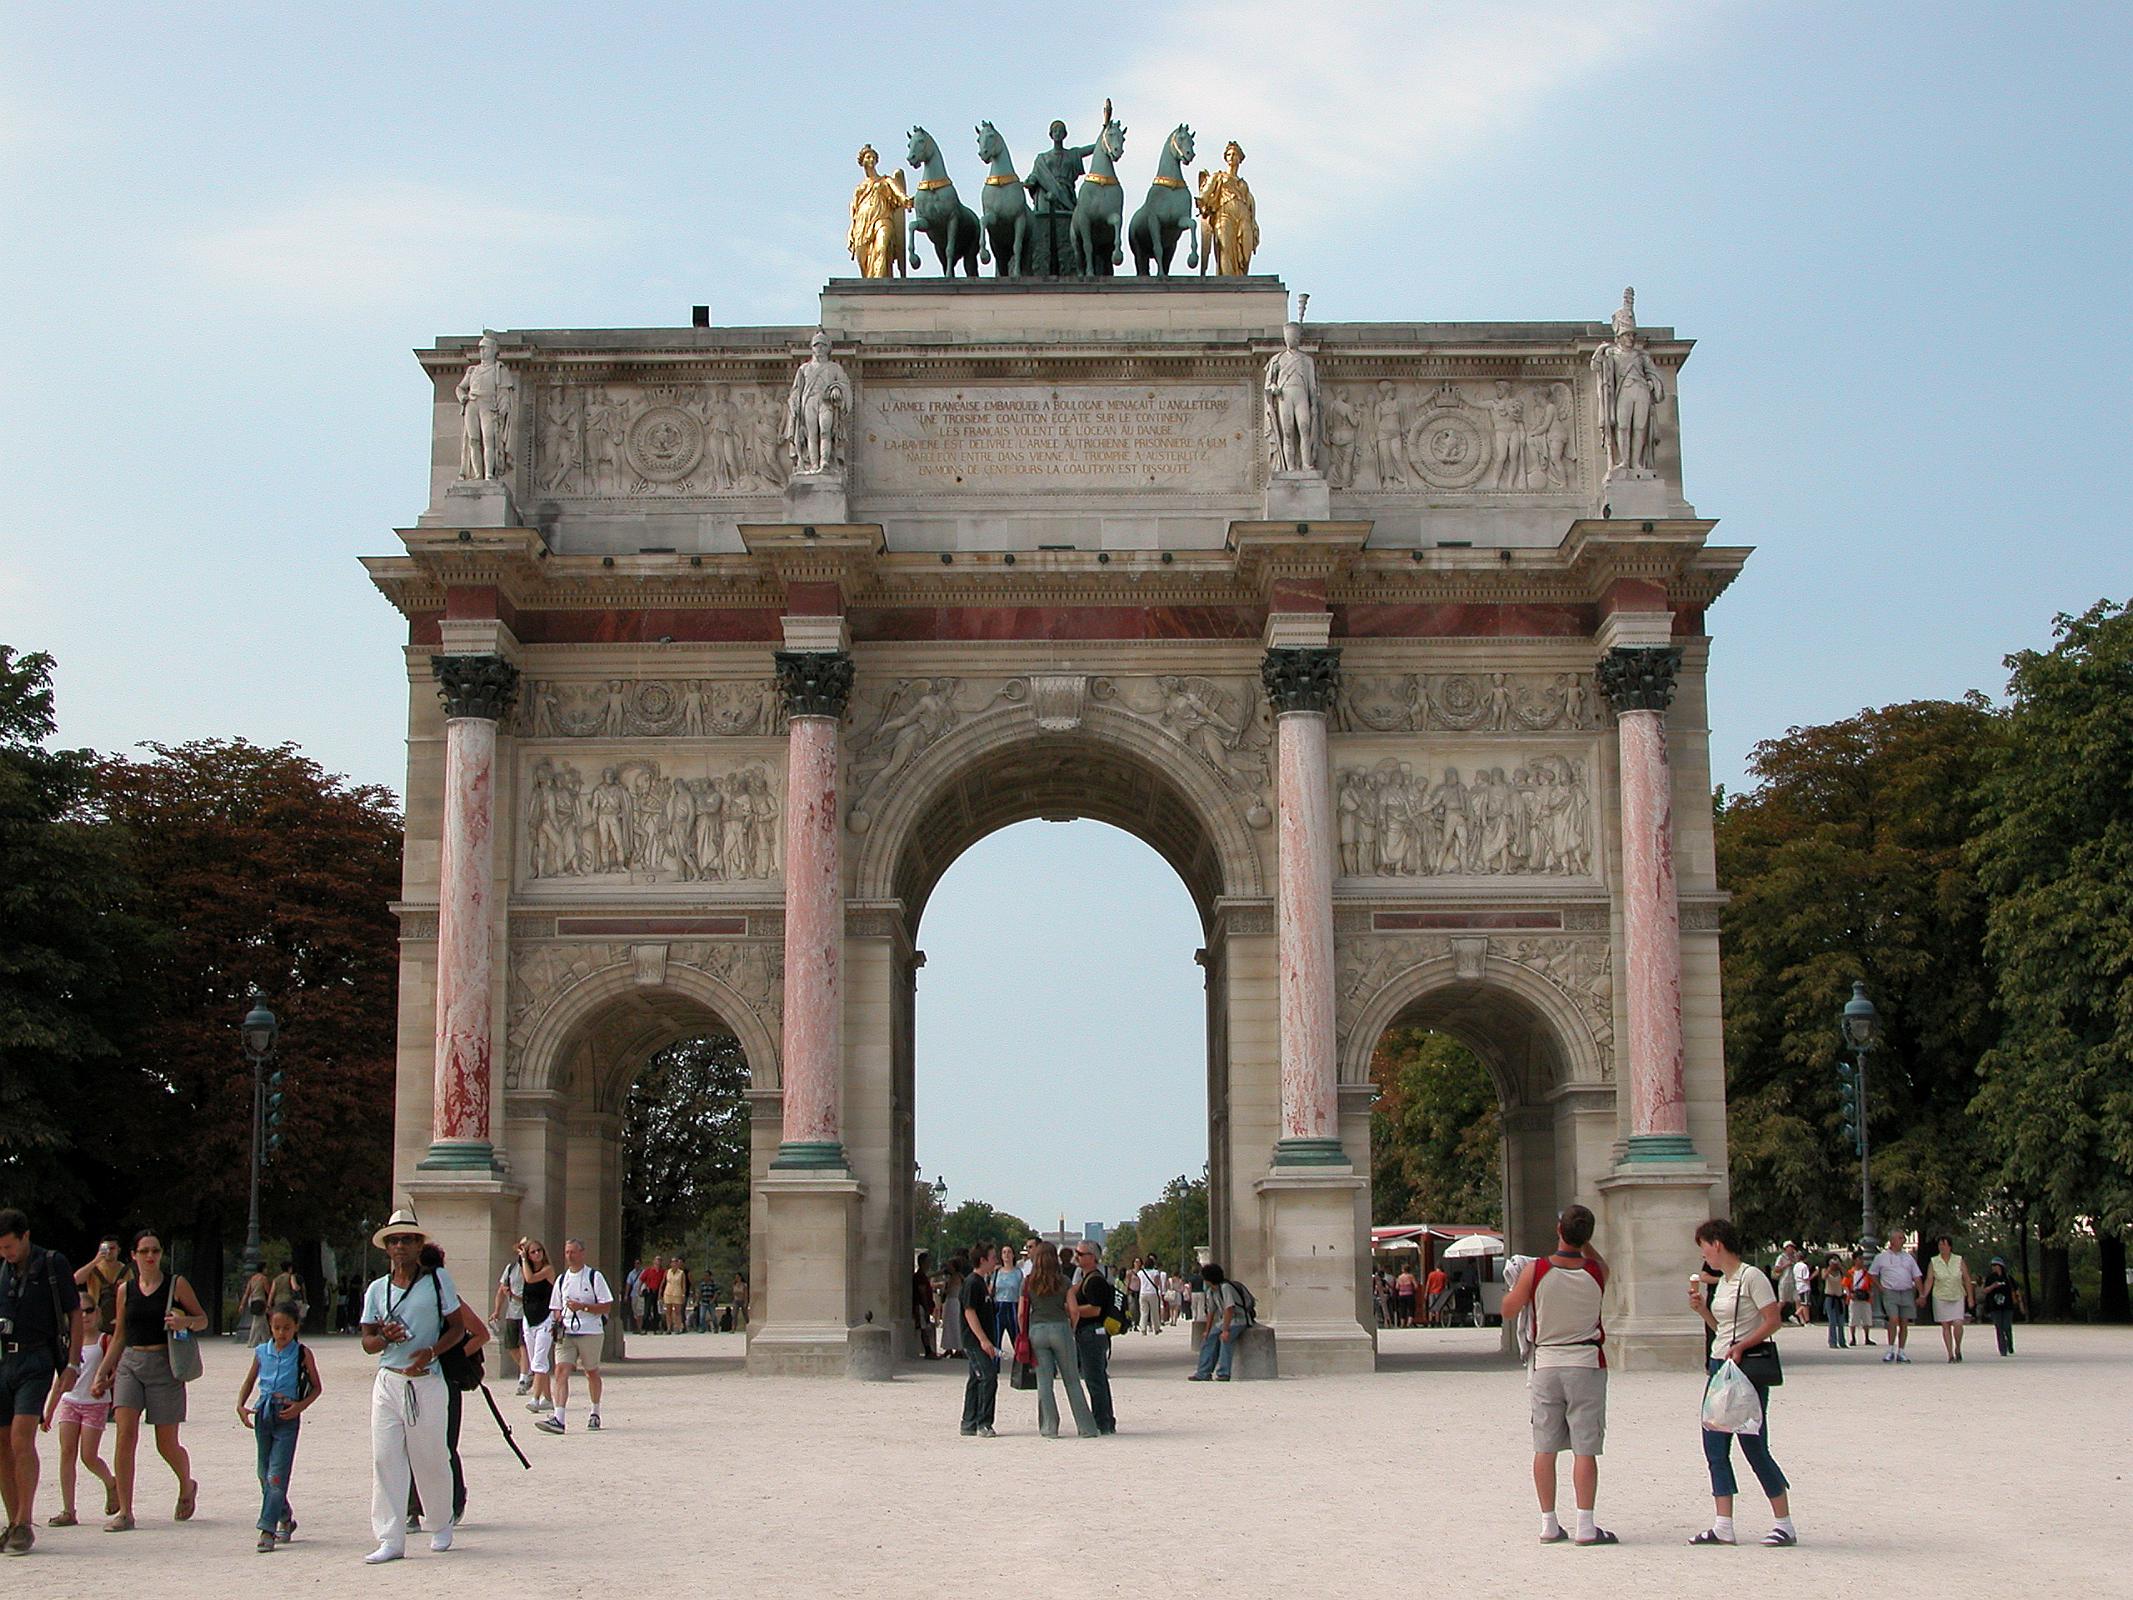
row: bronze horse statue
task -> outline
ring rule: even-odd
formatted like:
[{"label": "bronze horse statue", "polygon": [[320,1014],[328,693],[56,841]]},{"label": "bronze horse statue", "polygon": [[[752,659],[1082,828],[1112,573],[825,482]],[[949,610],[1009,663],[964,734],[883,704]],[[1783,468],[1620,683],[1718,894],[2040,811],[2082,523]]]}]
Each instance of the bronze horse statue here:
[{"label": "bronze horse statue", "polygon": [[1189,240],[1188,270],[1199,266],[1199,254],[1194,199],[1182,176],[1182,168],[1195,158],[1194,135],[1188,125],[1179,124],[1165,143],[1156,174],[1142,207],[1133,215],[1128,231],[1137,275],[1149,275],[1152,261],[1158,274],[1167,278],[1175,245],[1181,234]]},{"label": "bronze horse statue", "polygon": [[932,241],[945,276],[953,277],[959,264],[973,278],[978,276],[978,258],[982,240],[977,217],[960,202],[936,141],[922,126],[910,129],[907,164],[923,173],[913,195],[915,227],[911,241],[910,265],[920,266],[917,233],[921,231]]}]

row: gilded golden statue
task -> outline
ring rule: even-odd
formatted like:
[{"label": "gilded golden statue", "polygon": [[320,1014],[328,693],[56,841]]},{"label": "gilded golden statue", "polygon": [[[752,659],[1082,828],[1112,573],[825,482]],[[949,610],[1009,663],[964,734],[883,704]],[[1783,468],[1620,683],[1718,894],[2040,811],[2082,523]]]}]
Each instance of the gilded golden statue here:
[{"label": "gilded golden statue", "polygon": [[870,144],[858,151],[857,160],[865,176],[852,197],[848,250],[865,278],[883,278],[904,272],[905,213],[912,207],[912,200],[905,190],[900,169],[885,179],[877,174],[878,153]]},{"label": "gilded golden statue", "polygon": [[1233,139],[1222,152],[1226,170],[1212,175],[1204,170],[1199,173],[1196,209],[1202,220],[1201,271],[1224,276],[1240,276],[1249,273],[1251,258],[1259,243],[1255,203],[1248,185],[1238,172],[1246,154]]}]

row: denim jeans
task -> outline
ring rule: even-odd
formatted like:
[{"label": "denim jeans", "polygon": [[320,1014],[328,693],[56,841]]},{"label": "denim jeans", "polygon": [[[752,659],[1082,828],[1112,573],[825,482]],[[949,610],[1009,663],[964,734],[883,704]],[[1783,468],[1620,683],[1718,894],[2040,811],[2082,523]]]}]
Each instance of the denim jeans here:
[{"label": "denim jeans", "polygon": [[1230,1375],[1234,1356],[1236,1327],[1232,1327],[1232,1339],[1222,1340],[1220,1321],[1211,1322],[1202,1345],[1196,1375],[1205,1378],[1215,1375],[1219,1365],[1219,1376],[1227,1379]]},{"label": "denim jeans", "polygon": [[301,1428],[300,1419],[282,1419],[277,1413],[281,1402],[277,1400],[263,1408],[255,1416],[255,1439],[259,1478],[262,1489],[262,1508],[256,1525],[261,1532],[274,1532],[283,1521],[295,1521],[288,1497],[288,1487]]},{"label": "denim jeans", "polygon": [[960,1431],[966,1435],[975,1433],[979,1427],[992,1427],[995,1421],[998,1379],[998,1360],[986,1355],[971,1334],[967,1339],[964,1350],[969,1366]]},{"label": "denim jeans", "polygon": [[1115,1432],[1116,1422],[1108,1373],[1111,1338],[1098,1324],[1089,1321],[1076,1329],[1075,1338],[1081,1374],[1087,1388],[1091,1413],[1100,1433]]},{"label": "denim jeans", "polygon": [[1848,1317],[1848,1301],[1842,1294],[1825,1295],[1825,1312],[1828,1329],[1828,1343],[1832,1348],[1846,1348],[1845,1333]]},{"label": "denim jeans", "polygon": [[[1769,1429],[1768,1390],[1764,1385],[1754,1384],[1755,1390],[1763,1411],[1763,1427],[1760,1433],[1736,1435],[1704,1429],[1702,1438],[1713,1496],[1731,1497],[1738,1491],[1731,1459],[1731,1447],[1737,1437],[1743,1454],[1766,1495],[1775,1498],[1789,1489],[1789,1482],[1770,1454],[1768,1439]],[[1716,1372],[1721,1363],[1715,1359],[1707,1362],[1707,1374]]]},{"label": "denim jeans", "polygon": [[1046,1437],[1056,1437],[1059,1430],[1059,1414],[1053,1387],[1055,1377],[1065,1389],[1079,1436],[1093,1437],[1098,1432],[1083,1389],[1073,1333],[1065,1322],[1033,1322],[1027,1333],[1037,1361],[1039,1432]]},{"label": "denim jeans", "polygon": [[1989,1319],[1995,1327],[1999,1354],[2003,1356],[2014,1354],[2013,1323],[2013,1311],[2009,1310],[1987,1312]]}]

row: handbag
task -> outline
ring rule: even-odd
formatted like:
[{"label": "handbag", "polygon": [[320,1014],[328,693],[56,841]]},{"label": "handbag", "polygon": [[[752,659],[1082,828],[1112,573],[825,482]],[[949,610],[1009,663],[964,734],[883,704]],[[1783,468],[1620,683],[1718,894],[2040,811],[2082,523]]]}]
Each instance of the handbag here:
[{"label": "handbag", "polygon": [[[1784,1379],[1779,1351],[1775,1341],[1767,1338],[1757,1344],[1742,1350],[1735,1364],[1740,1372],[1753,1384],[1764,1389],[1782,1386]],[[1737,1335],[1740,1294],[1736,1293],[1732,1331]]]},{"label": "handbag", "polygon": [[[187,1384],[199,1378],[203,1371],[203,1360],[199,1346],[189,1330],[171,1329],[166,1340],[166,1353],[173,1375],[180,1384]],[[175,1307],[175,1286],[177,1279],[173,1276],[169,1281],[167,1305]]]},{"label": "handbag", "polygon": [[1011,1361],[1009,1375],[1009,1384],[1012,1389],[1028,1391],[1037,1388],[1036,1374],[1033,1365],[1016,1358]]},{"label": "handbag", "polygon": [[[1026,1294],[1020,1299],[1017,1331],[1014,1339],[1013,1358],[1016,1364],[1029,1369],[1033,1375],[1036,1362],[1033,1347],[1028,1333],[1029,1299]],[[1034,1387],[1034,1379],[1032,1375],[1030,1385],[1015,1383],[1014,1387]]]},{"label": "handbag", "polygon": [[[483,1387],[485,1375],[485,1358],[480,1351],[469,1352],[463,1340],[437,1356],[437,1367],[450,1388],[469,1391]],[[441,1321],[441,1285],[434,1271],[428,1274],[438,1301]]]}]

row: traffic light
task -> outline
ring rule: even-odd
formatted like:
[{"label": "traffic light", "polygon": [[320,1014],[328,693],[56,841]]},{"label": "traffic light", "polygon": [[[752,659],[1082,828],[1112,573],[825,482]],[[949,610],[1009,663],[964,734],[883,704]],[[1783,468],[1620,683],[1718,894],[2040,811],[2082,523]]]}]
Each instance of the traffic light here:
[{"label": "traffic light", "polygon": [[264,1099],[265,1156],[270,1161],[282,1143],[281,1125],[283,1120],[284,1084],[285,1074],[283,1069],[277,1068],[267,1076]]},{"label": "traffic light", "polygon": [[1843,1117],[1842,1134],[1858,1150],[1863,1152],[1862,1125],[1863,1120],[1860,1113],[1858,1081],[1856,1067],[1850,1061],[1840,1061],[1838,1068],[1840,1109]]}]

